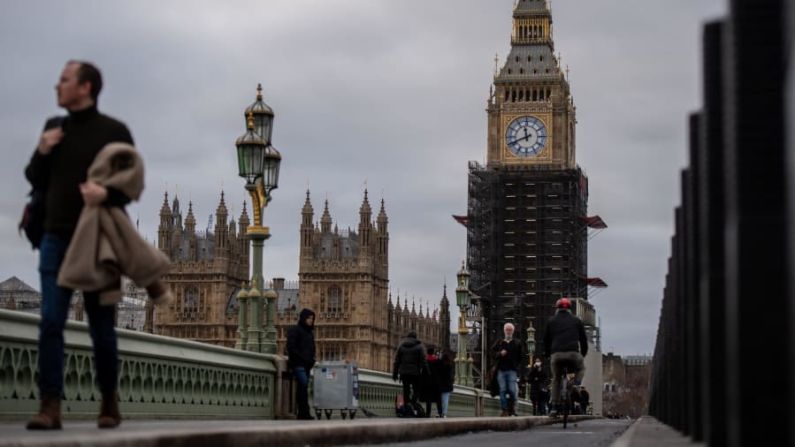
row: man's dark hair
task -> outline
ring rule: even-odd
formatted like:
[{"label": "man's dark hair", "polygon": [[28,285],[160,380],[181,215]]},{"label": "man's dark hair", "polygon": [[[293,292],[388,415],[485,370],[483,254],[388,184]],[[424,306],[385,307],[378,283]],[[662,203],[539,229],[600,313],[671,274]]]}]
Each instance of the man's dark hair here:
[{"label": "man's dark hair", "polygon": [[102,77],[98,68],[90,62],[75,60],[70,60],[69,64],[79,64],[78,73],[78,83],[83,84],[89,82],[91,85],[90,95],[96,104],[98,97],[103,85]]}]

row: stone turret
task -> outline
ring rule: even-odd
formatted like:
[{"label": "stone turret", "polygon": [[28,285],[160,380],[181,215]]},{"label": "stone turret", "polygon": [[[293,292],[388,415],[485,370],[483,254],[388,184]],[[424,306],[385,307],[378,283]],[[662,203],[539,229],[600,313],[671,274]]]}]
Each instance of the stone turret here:
[{"label": "stone turret", "polygon": [[173,227],[172,215],[171,210],[168,204],[168,193],[164,192],[164,201],[161,207],[159,215],[160,215],[160,223],[158,229],[158,248],[171,258],[171,248],[170,244],[171,238],[171,231]]},{"label": "stone turret", "polygon": [[243,208],[240,216],[238,220],[239,229],[238,234],[239,234],[238,241],[240,248],[238,252],[244,255],[246,259],[248,259],[249,247],[249,242],[247,236],[247,231],[250,224],[249,217],[247,213],[247,205],[245,201],[243,203]]},{"label": "stone turret", "polygon": [[325,202],[324,211],[320,221],[321,225],[321,233],[325,234],[330,232],[331,230],[332,219],[329,212],[328,199],[326,199]]},{"label": "stone turret", "polygon": [[310,191],[307,190],[306,195],[306,199],[302,209],[302,218],[300,230],[300,256],[304,257],[311,256],[312,252],[312,246],[314,230],[313,225],[314,213],[310,198]]},{"label": "stone turret", "polygon": [[229,237],[227,224],[228,212],[225,204],[224,193],[222,190],[219,204],[216,210],[215,239],[215,257],[219,258],[228,256],[229,242]]}]

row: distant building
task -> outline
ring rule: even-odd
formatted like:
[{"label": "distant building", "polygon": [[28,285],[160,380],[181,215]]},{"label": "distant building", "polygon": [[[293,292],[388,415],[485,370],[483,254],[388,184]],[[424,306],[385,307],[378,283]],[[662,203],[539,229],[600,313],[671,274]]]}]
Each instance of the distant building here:
[{"label": "distant building", "polygon": [[191,201],[184,221],[177,196],[169,205],[167,192],[160,211],[160,224],[158,230],[158,248],[170,257],[172,264],[170,272],[163,278],[176,299],[166,307],[156,307],[149,315],[147,325],[151,324],[156,334],[199,341],[234,348],[237,333],[237,303],[236,296],[242,283],[249,279],[249,242],[246,236],[249,220],[245,206],[236,224],[234,217],[230,220],[222,191],[216,211],[214,227],[198,231]]},{"label": "distant building", "polygon": [[[413,301],[409,310],[408,298],[397,297],[397,302],[393,304],[389,291],[388,251],[389,247],[388,220],[383,200],[375,222],[372,221],[372,212],[366,190],[360,209],[360,220],[357,230],[340,230],[332,221],[327,200],[319,223],[314,222],[314,212],[308,191],[302,211],[298,291],[280,287],[283,281],[275,280],[274,289],[279,293],[277,322],[278,352],[284,352],[287,328],[295,324],[301,308],[307,307],[316,312],[315,333],[318,360],[355,359],[361,368],[390,372],[395,351],[402,338],[411,330],[416,331],[419,339],[427,345],[445,346],[449,332],[449,302],[446,297],[446,289],[441,300],[442,311],[431,311],[429,306],[417,308]],[[442,326],[442,322],[448,322],[447,331]]]},{"label": "distant building", "polygon": [[31,313],[38,313],[41,306],[41,296],[38,291],[15,276],[13,276],[0,283],[0,308],[10,310],[16,310]]},{"label": "distant building", "polygon": [[[122,277],[122,287],[123,297],[117,308],[116,323],[117,328],[143,331],[145,322],[147,298],[146,290],[138,287],[126,277]],[[41,311],[41,294],[33,288],[18,278],[14,276],[0,283],[0,308],[39,315]],[[86,320],[82,292],[76,291],[73,296],[68,316],[68,320],[81,321]]]},{"label": "distant building", "polygon": [[623,416],[638,417],[648,413],[648,393],[651,374],[651,356],[628,356],[623,358],[612,353],[603,355],[603,411],[605,416]]}]

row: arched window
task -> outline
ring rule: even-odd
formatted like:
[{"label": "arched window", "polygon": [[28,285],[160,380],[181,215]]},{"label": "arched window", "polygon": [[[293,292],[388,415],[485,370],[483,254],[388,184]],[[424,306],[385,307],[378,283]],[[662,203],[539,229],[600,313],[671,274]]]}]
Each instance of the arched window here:
[{"label": "arched window", "polygon": [[340,288],[336,286],[333,286],[328,289],[328,312],[333,313],[338,313],[342,312],[342,294]]},{"label": "arched window", "polygon": [[188,318],[195,318],[197,312],[199,307],[199,293],[198,288],[194,287],[185,288],[183,306],[183,311],[184,315]]}]

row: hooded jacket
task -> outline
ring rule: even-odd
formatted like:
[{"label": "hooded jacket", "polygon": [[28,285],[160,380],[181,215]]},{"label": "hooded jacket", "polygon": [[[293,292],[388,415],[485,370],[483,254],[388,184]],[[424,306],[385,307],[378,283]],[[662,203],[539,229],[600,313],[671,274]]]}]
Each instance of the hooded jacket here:
[{"label": "hooded jacket", "polygon": [[310,326],[306,321],[310,316],[315,316],[315,313],[309,309],[303,308],[299,315],[298,324],[289,329],[287,335],[286,349],[288,357],[288,367],[293,368],[303,367],[308,370],[314,366],[315,362],[315,354],[314,325]]},{"label": "hooded jacket", "polygon": [[399,374],[401,376],[420,376],[423,372],[428,373],[429,371],[424,347],[414,334],[409,334],[401,343],[396,353],[393,368],[393,377]]}]

